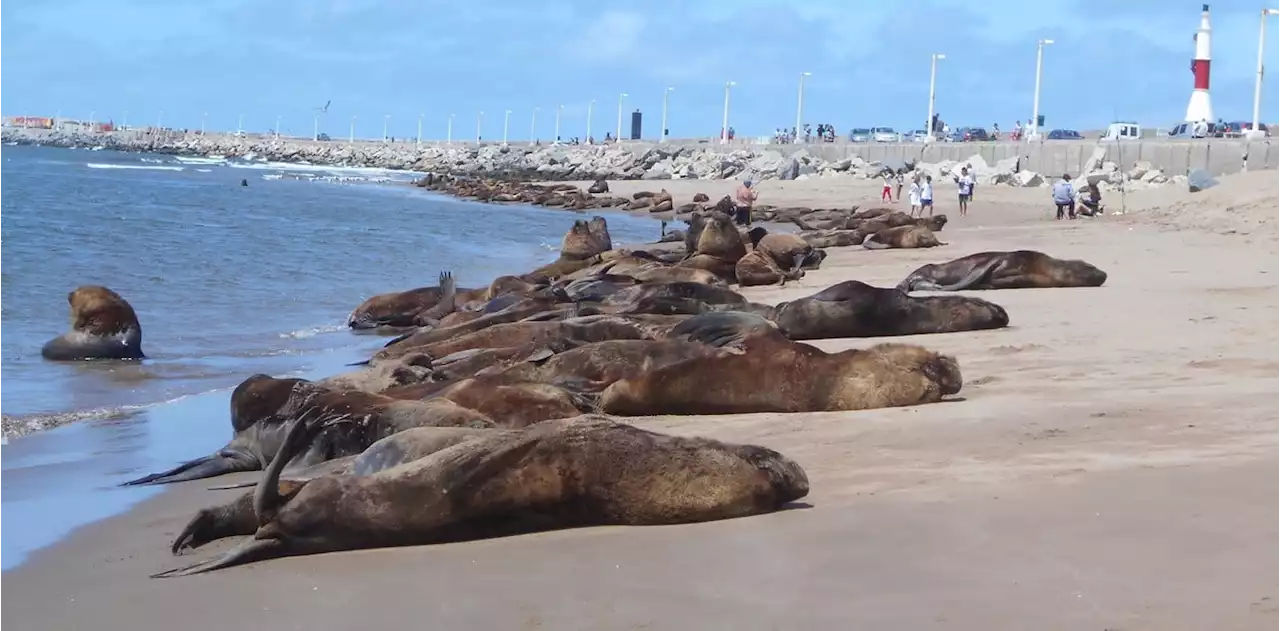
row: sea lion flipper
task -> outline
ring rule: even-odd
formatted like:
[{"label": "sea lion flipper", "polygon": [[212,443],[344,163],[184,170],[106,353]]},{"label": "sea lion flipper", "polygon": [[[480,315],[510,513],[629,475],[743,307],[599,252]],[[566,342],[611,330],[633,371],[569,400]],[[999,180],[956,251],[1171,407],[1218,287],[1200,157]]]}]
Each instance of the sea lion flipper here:
[{"label": "sea lion flipper", "polygon": [[953,284],[947,285],[939,285],[938,291],[957,291],[966,289],[978,284],[994,270],[1003,260],[999,257],[995,257],[989,261],[975,268],[967,275],[959,281]]},{"label": "sea lion flipper", "polygon": [[191,575],[279,556],[283,550],[283,545],[281,541],[274,539],[255,539],[246,542],[225,554],[202,562],[151,575],[150,578],[166,578]]},{"label": "sea lion flipper", "polygon": [[228,473],[256,470],[259,463],[238,452],[223,450],[214,454],[191,460],[165,471],[148,475],[122,483],[120,486],[128,486],[164,484],[214,477]]}]

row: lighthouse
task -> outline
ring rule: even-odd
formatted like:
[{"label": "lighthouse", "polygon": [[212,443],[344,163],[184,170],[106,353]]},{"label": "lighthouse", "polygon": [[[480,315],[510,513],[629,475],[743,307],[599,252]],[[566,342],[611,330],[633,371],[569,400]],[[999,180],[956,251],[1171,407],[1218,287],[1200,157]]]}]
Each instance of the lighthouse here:
[{"label": "lighthouse", "polygon": [[1195,55],[1191,64],[1191,69],[1194,75],[1194,87],[1187,107],[1185,121],[1189,122],[1210,121],[1214,120],[1209,90],[1210,84],[1211,49],[1211,33],[1209,5],[1203,4],[1199,27],[1194,36],[1195,46]]}]

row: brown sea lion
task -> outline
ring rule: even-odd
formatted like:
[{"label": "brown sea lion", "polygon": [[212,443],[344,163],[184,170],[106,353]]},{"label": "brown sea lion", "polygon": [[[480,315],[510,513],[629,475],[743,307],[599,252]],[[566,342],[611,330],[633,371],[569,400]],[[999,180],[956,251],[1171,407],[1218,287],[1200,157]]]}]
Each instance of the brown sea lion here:
[{"label": "brown sea lion", "polygon": [[276,415],[293,394],[294,386],[305,381],[297,378],[278,379],[264,374],[255,374],[238,385],[230,395],[230,419],[233,431],[233,439],[213,454],[183,463],[172,469],[125,482],[124,486],[144,484],[158,484],[210,477],[232,472],[260,470],[269,462],[270,456],[276,452],[287,428],[286,420]]},{"label": "brown sea lion", "polygon": [[790,339],[797,340],[912,335],[993,329],[1008,326],[1008,313],[998,305],[984,300],[963,296],[912,296],[896,288],[877,288],[858,281],[844,281],[810,296],[777,304],[768,315]]},{"label": "brown sea lion", "polygon": [[709,201],[709,197],[706,193],[699,192],[694,195],[692,201],[695,203],[704,203]]},{"label": "brown sea lion", "polygon": [[601,341],[611,339],[653,339],[662,332],[662,324],[632,316],[595,315],[560,321],[532,321],[499,324],[480,330],[421,346],[404,348],[396,347],[385,348],[375,354],[375,358],[385,359],[413,352],[421,352],[433,357],[440,357],[468,349],[513,347],[528,344],[541,344],[560,339],[570,339],[584,342]]},{"label": "brown sea lion", "polygon": [[601,254],[613,248],[605,219],[597,216],[587,221],[575,221],[573,225],[562,240],[561,257],[566,259],[577,260],[584,260]]},{"label": "brown sea lion", "polygon": [[545,357],[531,359],[505,368],[485,369],[479,375],[490,376],[503,382],[527,382],[552,384],[577,392],[599,392],[617,380],[639,376],[642,372],[704,355],[722,354],[724,351],[705,344],[675,339],[661,340],[612,340],[583,345],[571,350]]},{"label": "brown sea lion", "polygon": [[[389,327],[400,327],[415,326],[415,319],[419,314],[437,305],[444,294],[444,289],[441,285],[448,286],[452,281],[452,274],[446,271],[440,274],[440,285],[374,296],[361,303],[348,317],[348,327],[355,329],[370,329],[384,326]],[[458,296],[456,300],[465,301],[484,294],[485,288],[479,289],[456,289]]]},{"label": "brown sea lion", "polygon": [[[428,544],[553,528],[594,525],[658,525],[707,521],[772,512],[808,493],[808,480],[801,466],[768,448],[654,433],[597,415],[541,422],[515,433],[505,433],[469,440],[407,463],[366,476],[322,476],[280,493],[281,464],[269,468],[255,491],[253,505],[258,527],[253,538],[218,558],[154,575],[158,577],[188,575],[275,557],[374,547]],[[278,463],[311,440],[304,432],[319,430],[299,424],[281,450]]]},{"label": "brown sea lion", "polygon": [[856,220],[852,219],[847,222],[846,228],[859,230],[865,233],[870,234],[891,228],[903,226],[918,225],[924,226],[934,231],[941,231],[948,221],[946,214],[939,214],[926,217],[914,217],[902,212],[891,213],[864,220]]},{"label": "brown sea lion", "polygon": [[863,244],[866,234],[859,230],[841,230],[818,230],[801,232],[798,236],[808,244],[817,249],[833,247],[843,247]]},{"label": "brown sea lion", "polygon": [[316,385],[333,390],[354,390],[373,393],[380,393],[390,388],[410,385],[429,380],[433,373],[432,359],[424,354],[412,353],[392,361],[362,367],[356,370],[332,376],[316,381]]},{"label": "brown sea lion", "polygon": [[933,231],[925,225],[907,225],[886,229],[869,235],[862,241],[862,247],[869,249],[892,249],[929,248],[947,244],[939,241]]},{"label": "brown sea lion", "polygon": [[[421,427],[407,429],[377,441],[358,455],[339,458],[303,468],[283,471],[279,484],[280,493],[287,496],[293,494],[307,482],[323,475],[341,475],[366,476],[421,458],[454,445],[484,437],[517,431],[508,429],[483,429],[460,427]],[[254,492],[250,491],[226,504],[200,510],[188,523],[175,539],[171,547],[172,552],[176,555],[221,538],[240,535],[252,535],[259,525],[253,507]],[[257,480],[217,488],[223,489],[253,487],[257,485]]]},{"label": "brown sea lion", "polygon": [[809,270],[818,269],[826,256],[826,252],[815,248],[798,235],[782,233],[762,233],[752,231],[753,248],[767,254],[781,269],[786,270],[803,268]]},{"label": "brown sea lion", "polygon": [[140,323],[131,305],[117,293],[103,286],[88,285],[79,287],[68,294],[67,299],[70,307],[71,331],[46,342],[41,349],[42,356],[46,359],[57,361],[92,360],[101,359],[134,360],[146,359],[141,347],[142,332]]},{"label": "brown sea lion", "polygon": [[519,382],[482,376],[462,380],[436,393],[427,402],[446,400],[494,419],[497,426],[507,428],[519,428],[549,419],[574,417],[582,413],[592,411],[592,404],[587,400],[553,384],[529,382]]},{"label": "brown sea lion", "polygon": [[762,331],[735,342],[741,353],[696,358],[642,373],[639,377],[621,380],[606,388],[600,397],[600,411],[622,416],[720,414],[856,410],[932,403],[961,390],[962,378],[955,359],[910,344],[880,344],[867,349],[828,353],[810,345],[789,340],[779,332]]},{"label": "brown sea lion", "polygon": [[744,287],[772,285],[784,285],[788,281],[795,281],[803,277],[804,271],[798,267],[791,269],[783,270],[765,250],[753,249],[735,263],[735,276],[739,284]]},{"label": "brown sea lion", "polygon": [[1020,250],[1008,252],[985,252],[971,255],[940,264],[927,264],[913,271],[897,286],[904,291],[930,290],[944,291],[1031,288],[1097,287],[1106,283],[1107,273],[1082,260],[1062,260],[1036,251]]},{"label": "brown sea lion", "polygon": [[608,193],[610,189],[607,181],[598,178],[586,191],[591,194],[601,194]]},{"label": "brown sea lion", "polygon": [[707,270],[729,281],[736,280],[734,264],[748,252],[742,237],[730,215],[714,210],[695,224],[691,223],[691,234],[696,230],[693,250],[689,257],[679,263],[680,266]]}]

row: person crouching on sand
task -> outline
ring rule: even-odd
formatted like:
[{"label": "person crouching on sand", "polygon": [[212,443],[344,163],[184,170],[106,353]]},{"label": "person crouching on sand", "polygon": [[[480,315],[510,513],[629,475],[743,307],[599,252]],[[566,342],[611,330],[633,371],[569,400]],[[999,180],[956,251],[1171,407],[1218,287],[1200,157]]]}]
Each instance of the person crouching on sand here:
[{"label": "person crouching on sand", "polygon": [[735,211],[735,223],[742,225],[751,225],[751,210],[754,202],[758,197],[758,193],[752,187],[752,180],[743,180],[743,183],[737,190],[735,195],[737,200]]},{"label": "person crouching on sand", "polygon": [[1061,220],[1064,218],[1064,214],[1069,213],[1069,219],[1076,219],[1075,204],[1075,191],[1070,181],[1072,177],[1068,174],[1064,174],[1061,180],[1055,183],[1052,188],[1052,194],[1054,202],[1056,206],[1056,219]]}]

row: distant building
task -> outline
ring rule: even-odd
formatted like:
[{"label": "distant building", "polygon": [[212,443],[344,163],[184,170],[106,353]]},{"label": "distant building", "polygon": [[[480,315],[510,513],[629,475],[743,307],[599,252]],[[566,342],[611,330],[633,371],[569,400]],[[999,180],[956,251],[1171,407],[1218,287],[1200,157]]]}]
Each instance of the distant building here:
[{"label": "distant building", "polygon": [[29,128],[53,129],[54,125],[54,119],[47,117],[21,116],[11,116],[5,118],[4,122],[5,126]]}]

